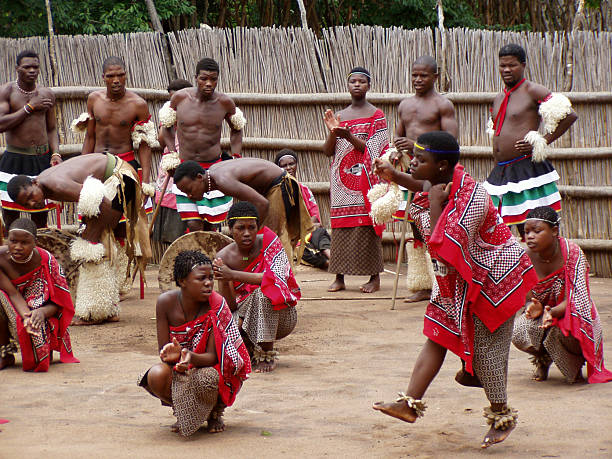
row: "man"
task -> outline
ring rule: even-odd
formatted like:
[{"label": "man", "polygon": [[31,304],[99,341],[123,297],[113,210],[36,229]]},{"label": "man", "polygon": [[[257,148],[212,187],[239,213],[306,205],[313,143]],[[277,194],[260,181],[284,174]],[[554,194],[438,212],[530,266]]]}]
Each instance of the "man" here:
[{"label": "man", "polygon": [[[260,221],[278,235],[287,254],[291,258],[298,241],[305,239],[306,235],[312,231],[313,227],[297,181],[284,170],[275,164],[259,158],[243,158],[235,160],[218,162],[205,170],[196,161],[186,161],[176,168],[174,175],[175,184],[189,199],[200,201],[206,192],[217,191],[242,201],[249,201],[256,207]],[[302,245],[298,254],[298,264],[301,258]]]},{"label": "man", "polygon": [[[142,207],[141,189],[136,171],[126,162],[111,154],[94,153],[73,158],[50,170],[43,171],[38,177],[31,178],[23,175],[13,177],[7,187],[7,192],[14,201],[27,208],[42,208],[46,199],[78,203],[77,209],[86,226],[80,236],[71,245],[71,259],[84,262],[79,269],[79,280],[76,295],[75,315],[82,320],[74,324],[89,324],[118,319],[119,283],[130,275],[129,270],[133,260],[137,259],[136,269],[143,270],[151,253],[146,216]],[[127,237],[125,241],[125,251],[129,260],[127,271],[110,266],[119,258],[112,234],[123,215],[127,218]]]},{"label": "man", "polygon": [[[438,68],[436,60],[429,56],[421,56],[415,60],[412,66],[411,80],[415,95],[405,99],[399,104],[398,115],[399,120],[396,127],[394,144],[400,154],[412,155],[414,141],[423,133],[435,131],[446,131],[458,138],[458,126],[453,105],[447,98],[439,94],[435,89],[435,84],[438,78]],[[408,289],[414,293],[404,300],[409,303],[428,300],[431,294],[432,278],[429,258],[421,235],[411,221],[414,242],[406,245],[408,264],[406,280]],[[403,219],[407,203],[406,199],[400,206],[400,210],[395,217],[399,219]]]},{"label": "man", "polygon": [[[239,156],[242,146],[242,130],[246,122],[241,112],[227,95],[216,91],[219,74],[219,66],[213,59],[204,58],[196,65],[196,87],[179,90],[172,96],[168,113],[163,118],[162,123],[163,127],[172,127],[176,122],[176,132],[180,149],[178,158],[180,162],[190,160],[198,162],[205,171],[212,165],[226,159],[232,159],[227,153],[222,154],[220,142],[222,125],[225,119],[230,129],[230,147],[232,156]],[[203,195],[196,203],[191,200],[174,185],[172,191],[177,195],[177,208],[183,221],[186,221],[190,231],[213,229],[213,225],[223,222],[232,203],[231,198],[217,191]],[[165,145],[174,145],[174,140],[167,129],[164,133]]]},{"label": "man", "polygon": [[[499,52],[499,71],[505,86],[503,93],[498,94],[495,99],[487,131],[493,140],[493,155],[497,164],[483,185],[491,197],[505,223],[509,225],[518,225],[518,230],[522,238],[524,237],[524,222],[529,211],[536,207],[546,205],[553,207],[558,213],[561,209],[561,198],[555,183],[560,177],[546,157],[547,146],[567,131],[577,118],[567,97],[557,93],[553,94],[547,88],[525,79],[526,54],[523,48],[515,44],[510,44],[502,47]],[[542,120],[544,122],[545,136],[540,135],[537,131]]]},{"label": "man", "polygon": [[108,152],[127,162],[137,171],[141,168],[134,154],[134,149],[138,149],[138,156],[142,165],[142,190],[148,196],[153,196],[155,189],[154,183],[150,183],[151,159],[151,147],[158,147],[157,133],[145,100],[133,92],[126,90],[126,76],[125,65],[122,59],[118,57],[112,56],[103,61],[103,78],[106,89],[93,92],[87,98],[87,114],[83,114],[79,119],[73,122],[73,129],[80,130],[86,125],[86,133],[82,151],[83,155],[95,152]]},{"label": "man", "polygon": [[46,169],[61,162],[55,112],[55,97],[50,89],[38,86],[36,82],[40,69],[39,57],[35,52],[27,50],[20,53],[16,60],[17,79],[0,87],[0,132],[5,132],[7,145],[4,153],[0,159],[0,190],[5,228],[9,227],[19,216],[20,211],[29,212],[38,229],[47,226],[47,210],[54,205],[45,203],[41,209],[27,210],[12,201],[6,192],[6,185],[13,176],[20,174],[34,176]]}]

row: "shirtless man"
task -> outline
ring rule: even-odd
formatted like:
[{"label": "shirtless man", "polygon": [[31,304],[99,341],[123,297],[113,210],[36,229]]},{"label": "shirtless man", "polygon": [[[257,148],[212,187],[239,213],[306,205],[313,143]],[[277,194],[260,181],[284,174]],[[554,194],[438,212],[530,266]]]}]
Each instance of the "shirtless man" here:
[{"label": "shirtless man", "polygon": [[0,159],[0,183],[2,187],[1,196],[5,229],[9,227],[19,216],[20,211],[30,212],[32,219],[38,228],[47,226],[47,209],[53,206],[45,203],[40,209],[32,211],[23,208],[11,200],[6,191],[6,185],[12,177],[19,174],[36,175],[48,168],[61,162],[55,112],[55,97],[51,90],[36,84],[40,69],[39,57],[35,52],[27,50],[20,53],[16,60],[17,79],[0,87],[0,132],[5,132],[7,145],[4,153]]},{"label": "shirtless man", "polygon": [[[394,144],[400,154],[412,155],[415,140],[423,133],[437,131],[447,131],[458,139],[458,126],[453,105],[450,101],[435,90],[435,84],[438,78],[438,68],[436,60],[429,56],[421,56],[415,60],[412,66],[411,80],[415,95],[404,99],[400,104],[398,110],[399,121],[396,126]],[[423,241],[415,225],[411,223],[413,234],[415,240],[414,244],[408,243],[407,251],[408,261],[407,288],[414,293],[404,300],[409,303],[429,300],[431,293],[431,278],[429,274],[428,255],[423,245]],[[405,209],[408,204],[405,200],[399,209]],[[400,213],[396,218],[404,216]]]},{"label": "shirtless man", "polygon": [[[138,149],[138,156],[142,165],[142,191],[148,196],[153,196],[155,188],[154,183],[150,183],[151,159],[151,147],[158,147],[157,132],[150,115],[146,101],[135,93],[126,89],[126,77],[125,64],[121,58],[112,56],[106,59],[103,64],[103,77],[106,89],[93,92],[88,96],[87,105],[86,134],[82,150],[82,155],[97,152],[108,152],[117,156],[127,162],[138,172],[140,165],[134,156],[134,149]],[[86,123],[79,118],[81,126]]]},{"label": "shirtless man", "polygon": [[217,191],[241,201],[249,201],[255,206],[260,217],[259,221],[278,235],[287,254],[292,254],[298,240],[305,240],[306,235],[314,229],[296,179],[272,162],[257,158],[241,158],[230,161],[223,161],[213,164],[205,171],[197,161],[185,161],[174,170],[174,184],[191,200],[200,201],[206,192]]},{"label": "shirtless man", "polygon": [[[483,185],[491,197],[505,223],[509,225],[518,225],[519,234],[524,237],[524,223],[527,213],[535,207],[547,205],[553,207],[558,213],[561,209],[561,198],[555,183],[560,177],[546,157],[546,147],[567,131],[577,118],[569,100],[559,93],[552,94],[547,88],[525,79],[526,54],[523,48],[515,44],[510,44],[502,47],[499,52],[499,71],[505,86],[504,91],[496,96],[491,112],[492,116],[487,131],[493,140],[493,155],[497,164]],[[545,136],[540,135],[537,131],[542,120],[544,122]]]},{"label": "shirtless man", "polygon": [[[242,146],[242,129],[246,122],[241,112],[227,95],[216,91],[219,74],[219,66],[213,59],[204,58],[196,65],[196,87],[182,89],[172,96],[170,106],[170,116],[164,116],[162,126],[169,127],[175,124],[180,150],[178,156],[181,162],[190,160],[198,162],[204,170],[208,169],[211,165],[231,157],[225,153],[222,154],[220,141],[223,121],[225,120],[230,128],[230,148],[232,156],[239,157]],[[194,202],[178,189],[175,184],[171,190],[177,195],[177,208],[183,221],[187,222],[188,228],[192,231],[213,229],[213,225],[223,222],[232,203],[231,198],[219,192],[208,193]],[[163,131],[165,145],[174,145],[174,141],[168,129]]]}]

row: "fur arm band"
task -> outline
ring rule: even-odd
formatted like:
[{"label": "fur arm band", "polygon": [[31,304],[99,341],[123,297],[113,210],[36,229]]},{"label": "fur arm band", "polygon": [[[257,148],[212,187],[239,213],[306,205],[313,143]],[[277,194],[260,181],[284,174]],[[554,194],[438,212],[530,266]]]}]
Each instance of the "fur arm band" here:
[{"label": "fur arm band", "polygon": [[236,106],[235,113],[235,114],[230,117],[230,121],[231,125],[234,130],[238,131],[242,130],[247,123],[247,121],[243,114],[243,112],[237,107]]},{"label": "fur arm band", "polygon": [[562,94],[558,93],[552,93],[540,104],[538,112],[544,123],[545,132],[549,134],[555,131],[560,121],[567,117],[572,111],[572,106],[570,100]]},{"label": "fur arm band", "polygon": [[84,182],[81,190],[77,207],[78,212],[83,216],[88,217],[96,217],[100,212],[100,206],[105,196],[105,188],[103,183],[92,176],[88,176]]},{"label": "fur arm band", "polygon": [[154,196],[155,192],[155,185],[150,183],[142,183],[141,187],[142,191],[142,193],[146,195],[147,196]]},{"label": "fur arm band", "polygon": [[105,254],[105,249],[103,243],[93,243],[78,236],[71,244],[70,253],[72,260],[98,263],[102,260]]},{"label": "fur arm band", "polygon": [[178,152],[170,152],[170,153],[163,155],[161,160],[160,167],[163,171],[167,173],[177,168],[181,163]]},{"label": "fur arm band", "polygon": [[134,148],[137,149],[142,141],[143,141],[153,148],[157,148],[160,146],[157,137],[157,131],[153,122],[150,118],[145,122],[138,122],[133,126],[132,131],[132,140]]},{"label": "fur arm band", "polygon": [[89,112],[83,112],[79,117],[73,120],[70,127],[73,133],[82,133],[86,132],[87,127],[87,123],[90,118]]},{"label": "fur arm band", "polygon": [[175,125],[176,121],[176,111],[170,105],[170,101],[167,101],[161,108],[159,111],[159,118],[161,126],[169,128]]},{"label": "fur arm band", "polygon": [[533,146],[532,157],[532,162],[541,162],[545,160],[547,156],[547,147],[548,145],[546,140],[539,132],[535,131],[530,131],[525,135],[524,140],[529,143]]}]

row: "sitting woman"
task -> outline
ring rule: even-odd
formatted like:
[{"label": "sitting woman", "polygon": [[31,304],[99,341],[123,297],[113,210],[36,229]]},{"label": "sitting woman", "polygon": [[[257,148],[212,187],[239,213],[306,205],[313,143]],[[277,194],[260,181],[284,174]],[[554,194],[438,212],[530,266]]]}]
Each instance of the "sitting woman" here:
[{"label": "sitting woman", "polygon": [[13,365],[15,361],[13,353],[18,350],[13,340],[18,341],[22,357],[22,367],[24,371],[47,372],[52,358],[52,351],[58,351],[62,363],[78,363],[79,361],[73,356],[68,328],[74,314],[74,307],[65,277],[56,259],[46,250],[36,247],[36,226],[30,219],[20,218],[11,223],[8,233],[8,245],[0,248],[0,369]]},{"label": "sitting woman", "polygon": [[269,372],[275,370],[277,353],[274,349],[274,341],[288,336],[293,330],[297,322],[297,313],[295,307],[301,295],[286,253],[277,235],[265,225],[258,234],[259,221],[257,209],[250,202],[239,202],[230,208],[228,215],[228,223],[234,242],[218,252],[213,264],[220,291],[227,300],[238,321],[252,354],[253,369],[257,372]]},{"label": "sitting woman", "polygon": [[174,278],[179,289],[163,293],[158,298],[156,308],[157,334],[161,362],[150,368],[139,380],[139,385],[161,400],[163,405],[172,406],[177,422],[172,429],[184,436],[192,435],[207,421],[208,432],[222,432],[225,427],[222,418],[224,407],[232,405],[238,392],[251,371],[249,356],[231,313],[223,297],[212,290],[214,281],[211,260],[201,252],[183,251],[176,257],[174,265]]},{"label": "sitting woman", "polygon": [[543,206],[532,210],[527,216],[525,224],[525,234],[529,255],[540,280],[533,289],[533,295],[523,314],[516,320],[512,341],[517,348],[532,355],[532,361],[536,367],[533,377],[537,382],[547,380],[550,365],[554,362],[569,383],[583,381],[582,368],[586,360],[588,383],[600,383],[612,381],[612,373],[604,367],[602,329],[597,310],[590,296],[589,283],[589,265],[584,254],[578,245],[559,236],[559,216],[551,207]]},{"label": "sitting woman", "polygon": [[[329,265],[331,242],[331,237],[321,223],[319,207],[311,190],[305,185],[299,182],[299,186],[301,190],[303,198],[315,229],[306,236],[306,243],[301,261],[305,264],[313,266],[317,268],[327,270]],[[296,179],[298,160],[297,154],[291,149],[286,148],[279,151],[275,158],[275,164],[284,169]]]}]

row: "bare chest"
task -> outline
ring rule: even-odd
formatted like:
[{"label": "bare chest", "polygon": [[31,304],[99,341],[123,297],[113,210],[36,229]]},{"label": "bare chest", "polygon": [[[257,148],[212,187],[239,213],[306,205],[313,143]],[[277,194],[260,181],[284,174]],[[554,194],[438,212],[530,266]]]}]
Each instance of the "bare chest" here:
[{"label": "bare chest", "polygon": [[[435,130],[440,127],[440,112],[438,108],[435,104],[426,103],[422,103],[411,104],[404,108],[400,114],[401,119],[407,130],[417,129],[424,127],[432,128],[428,130]],[[422,132],[418,132],[419,135]]]},{"label": "bare chest", "polygon": [[111,102],[99,101],[94,104],[93,112],[97,127],[108,127],[129,129],[136,120],[136,115],[135,110],[129,103],[117,103]]},{"label": "bare chest", "polygon": [[193,126],[207,129],[218,130],[221,128],[224,119],[226,115],[226,111],[219,102],[211,102],[205,103],[201,102],[196,99],[186,99],[179,104],[177,108],[177,115],[178,125],[182,127],[189,127]]}]

